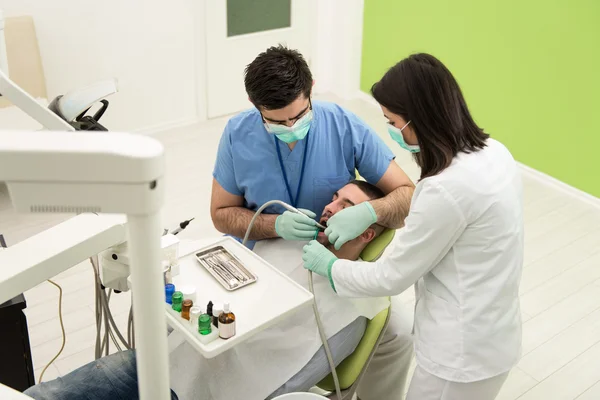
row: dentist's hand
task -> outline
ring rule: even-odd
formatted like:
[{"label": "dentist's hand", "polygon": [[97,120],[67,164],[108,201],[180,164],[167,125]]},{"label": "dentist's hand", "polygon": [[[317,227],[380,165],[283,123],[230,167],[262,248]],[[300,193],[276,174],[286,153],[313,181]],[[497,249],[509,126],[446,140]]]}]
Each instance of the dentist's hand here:
[{"label": "dentist's hand", "polygon": [[277,217],[275,224],[276,233],[285,240],[294,240],[307,241],[313,239],[317,230],[315,218],[316,214],[309,210],[303,209],[299,209],[304,215],[288,211]]},{"label": "dentist's hand", "polygon": [[315,240],[313,240],[303,247],[303,254],[304,268],[313,271],[313,272],[322,276],[327,277],[331,280],[330,273],[333,264],[338,258],[321,244]]},{"label": "dentist's hand", "polygon": [[345,209],[340,211],[330,218],[327,223],[327,228],[324,233],[326,234],[329,240],[334,246],[336,250],[339,250],[343,244],[359,236],[371,225],[377,222],[377,216],[374,209],[368,201]]}]

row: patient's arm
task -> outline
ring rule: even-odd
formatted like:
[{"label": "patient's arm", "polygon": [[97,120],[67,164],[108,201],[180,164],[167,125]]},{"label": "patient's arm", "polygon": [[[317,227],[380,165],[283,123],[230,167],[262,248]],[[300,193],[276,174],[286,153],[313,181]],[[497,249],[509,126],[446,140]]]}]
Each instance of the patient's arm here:
[{"label": "patient's arm", "polygon": [[370,201],[377,215],[377,221],[379,224],[389,228],[396,229],[401,228],[404,224],[404,220],[408,214],[414,189],[414,185],[410,179],[393,159],[388,168],[382,177],[376,185],[380,189],[387,195],[380,199]]},{"label": "patient's arm", "polygon": [[[254,214],[254,212],[243,207],[243,197],[234,195],[228,192],[213,178],[211,202],[211,218],[216,229],[223,233],[233,235],[240,238],[243,238]],[[278,237],[275,228],[275,221],[278,215],[263,214],[256,218],[249,240],[258,240]]]}]

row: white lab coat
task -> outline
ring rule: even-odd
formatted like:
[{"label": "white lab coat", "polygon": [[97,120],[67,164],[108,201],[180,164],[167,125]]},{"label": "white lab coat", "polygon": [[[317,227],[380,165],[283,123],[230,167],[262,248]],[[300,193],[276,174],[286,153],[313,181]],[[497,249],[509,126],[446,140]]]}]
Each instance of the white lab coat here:
[{"label": "white lab coat", "polygon": [[448,168],[436,176],[424,179],[417,184],[409,214],[405,222],[405,227],[397,233],[393,243],[377,263],[359,264],[343,260],[336,261],[331,269],[336,291],[340,296],[355,297],[397,295],[415,283],[416,297],[414,334],[417,363],[422,369],[435,376],[453,382],[474,382],[500,375],[511,369],[520,358],[521,338],[521,317],[518,293],[523,261],[523,235],[522,184],[516,163],[506,148],[496,140],[488,139],[486,149],[470,154],[460,153]]}]

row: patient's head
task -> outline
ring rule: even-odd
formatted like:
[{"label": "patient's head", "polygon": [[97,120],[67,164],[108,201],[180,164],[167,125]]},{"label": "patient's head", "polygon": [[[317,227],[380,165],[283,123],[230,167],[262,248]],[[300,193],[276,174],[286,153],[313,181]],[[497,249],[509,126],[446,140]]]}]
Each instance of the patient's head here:
[{"label": "patient's head", "polygon": [[[335,193],[331,202],[325,207],[320,220],[321,224],[326,226],[329,218],[345,208],[360,204],[366,201],[378,199],[384,197],[384,193],[379,188],[364,181],[354,180],[344,186]],[[383,232],[384,228],[377,224],[373,224],[354,240],[349,241],[342,246],[337,252],[324,233],[320,232],[316,240],[325,246],[335,254],[339,258],[354,260],[358,259],[359,255],[366,246],[380,234]]]}]

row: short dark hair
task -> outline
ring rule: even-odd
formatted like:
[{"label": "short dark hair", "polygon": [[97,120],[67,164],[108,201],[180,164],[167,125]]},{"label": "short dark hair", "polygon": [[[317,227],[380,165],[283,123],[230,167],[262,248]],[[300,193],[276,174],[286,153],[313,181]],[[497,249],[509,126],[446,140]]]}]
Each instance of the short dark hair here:
[{"label": "short dark hair", "polygon": [[352,184],[358,187],[364,194],[368,196],[370,200],[374,200],[379,199],[385,197],[385,195],[382,190],[378,188],[378,187],[367,182],[362,180],[356,180],[356,179],[349,182],[349,184]]},{"label": "short dark hair", "polygon": [[422,53],[411,55],[390,68],[380,81],[374,84],[371,89],[373,97],[382,105],[393,113],[401,116],[407,121],[411,121],[411,126],[415,133],[420,147],[420,152],[415,154],[415,158],[421,169],[421,179],[438,174],[450,165],[454,157],[460,152],[470,153],[485,148],[488,135],[474,122],[457,81],[443,63],[432,55]]},{"label": "short dark hair", "polygon": [[301,54],[297,50],[289,49],[281,44],[277,46],[268,48],[265,52],[260,54],[246,67],[244,80],[246,91],[251,101],[257,108],[261,107],[271,110],[280,109],[289,105],[301,95],[309,98],[311,91],[313,79],[307,63]]}]

